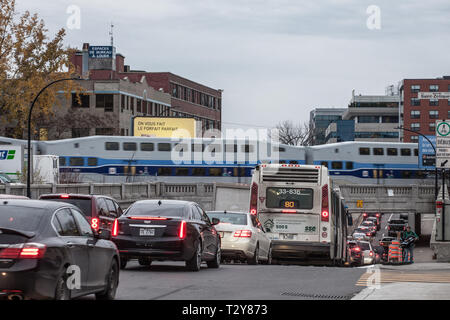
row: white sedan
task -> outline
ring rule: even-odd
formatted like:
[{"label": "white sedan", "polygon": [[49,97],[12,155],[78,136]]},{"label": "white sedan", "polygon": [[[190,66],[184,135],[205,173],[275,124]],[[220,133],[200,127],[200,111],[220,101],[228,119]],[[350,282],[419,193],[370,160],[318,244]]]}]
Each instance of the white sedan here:
[{"label": "white sedan", "polygon": [[229,259],[245,261],[249,264],[257,264],[260,262],[270,264],[272,256],[271,241],[264,231],[262,226],[256,216],[246,212],[209,211],[207,214],[210,219],[215,218],[220,219],[220,223],[214,226],[221,237],[221,254],[223,259]]}]

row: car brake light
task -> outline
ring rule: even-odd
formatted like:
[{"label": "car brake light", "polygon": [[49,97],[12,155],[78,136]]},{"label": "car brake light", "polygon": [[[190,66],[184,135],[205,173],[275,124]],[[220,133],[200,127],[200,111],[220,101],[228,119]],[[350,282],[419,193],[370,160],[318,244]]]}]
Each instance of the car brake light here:
[{"label": "car brake light", "polygon": [[235,231],[234,236],[235,237],[237,237],[248,238],[252,236],[252,234],[251,230],[237,230],[239,231]]},{"label": "car brake light", "polygon": [[66,199],[70,198],[69,197],[69,195],[67,194],[63,194],[59,197]]},{"label": "car brake light", "polygon": [[328,186],[327,184],[322,187],[322,204],[321,217],[321,221],[326,222],[330,221],[329,220],[329,211],[328,192]]},{"label": "car brake light", "polygon": [[158,217],[142,216],[131,216],[127,218],[130,218],[128,219],[135,220],[167,220],[170,218],[162,217]]},{"label": "car brake light", "polygon": [[10,245],[10,246],[0,251],[0,259],[39,259],[43,257],[47,248],[44,244],[36,243],[28,243],[26,244]]},{"label": "car brake light", "polygon": [[371,256],[373,256],[373,252],[371,250],[369,254]]},{"label": "car brake light", "polygon": [[286,210],[282,210],[282,213],[295,213],[298,211],[294,210],[284,209]]},{"label": "car brake light", "polygon": [[380,214],[378,213],[377,212],[376,217],[380,217]]},{"label": "car brake light", "polygon": [[361,249],[359,247],[355,247],[354,249],[353,247],[353,251],[359,252]]},{"label": "car brake light", "polygon": [[257,183],[254,182],[252,185],[251,190],[250,209],[250,213],[253,215],[257,214],[257,205],[258,191],[258,187]]},{"label": "car brake light", "polygon": [[99,219],[97,218],[92,218],[91,221],[91,225],[92,229],[94,229],[96,231],[100,230],[99,229]]},{"label": "car brake light", "polygon": [[186,221],[182,220],[184,221],[181,221],[179,232],[179,239],[185,239],[186,235],[187,228]]},{"label": "car brake light", "polygon": [[363,213],[363,217],[367,217],[369,215],[367,213]]},{"label": "car brake light", "polygon": [[119,228],[118,226],[119,222],[118,224],[118,219],[115,219],[114,221],[111,235],[114,236],[118,236]]},{"label": "car brake light", "polygon": [[388,225],[387,230],[390,230],[390,226],[389,227]]}]

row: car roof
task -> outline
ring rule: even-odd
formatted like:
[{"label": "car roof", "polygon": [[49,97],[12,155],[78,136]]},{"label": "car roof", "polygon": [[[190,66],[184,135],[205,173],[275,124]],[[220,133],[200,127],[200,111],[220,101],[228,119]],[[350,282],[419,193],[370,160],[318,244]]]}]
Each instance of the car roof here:
[{"label": "car roof", "polygon": [[0,194],[0,199],[31,199],[27,197],[26,196],[16,195],[4,194]]},{"label": "car roof", "polygon": [[248,212],[231,211],[224,210],[224,211],[217,210],[215,211],[206,211],[207,214],[211,213],[215,213],[220,214],[220,213],[227,214],[239,214],[250,215],[250,213]]},{"label": "car roof", "polygon": [[0,206],[11,206],[27,208],[40,208],[50,210],[50,211],[55,210],[62,207],[72,206],[72,207],[76,208],[75,206],[63,202],[51,201],[40,200],[22,199],[7,199],[0,201]]},{"label": "car roof", "polygon": [[193,204],[197,204],[198,205],[197,203],[190,201],[181,200],[161,199],[150,199],[146,200],[140,200],[135,202],[134,204],[158,204],[158,203],[160,200],[162,205],[166,204],[175,205],[185,206]]}]

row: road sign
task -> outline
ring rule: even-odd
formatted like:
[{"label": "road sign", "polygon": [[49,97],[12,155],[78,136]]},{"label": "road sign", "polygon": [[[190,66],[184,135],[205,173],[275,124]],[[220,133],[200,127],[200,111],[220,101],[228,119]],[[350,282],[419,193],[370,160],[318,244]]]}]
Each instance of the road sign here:
[{"label": "road sign", "polygon": [[436,163],[435,152],[433,146],[437,145],[436,144],[436,136],[434,135],[427,135],[426,137],[431,141],[432,145],[423,136],[419,136],[419,151],[418,164],[420,169],[435,169],[435,161]]},{"label": "road sign", "polygon": [[437,120],[436,123],[436,164],[438,168],[450,168],[450,120]]},{"label": "road sign", "polygon": [[363,200],[357,200],[357,208],[363,208]]}]

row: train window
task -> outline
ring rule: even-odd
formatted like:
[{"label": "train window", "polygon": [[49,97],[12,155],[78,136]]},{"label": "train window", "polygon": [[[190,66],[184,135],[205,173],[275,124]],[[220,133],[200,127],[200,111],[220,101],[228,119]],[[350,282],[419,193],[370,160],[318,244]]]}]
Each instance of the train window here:
[{"label": "train window", "polygon": [[370,155],[370,148],[359,148],[359,154],[362,155]]},{"label": "train window", "polygon": [[418,150],[416,147],[414,150],[414,156],[418,156]]},{"label": "train window", "polygon": [[137,144],[133,142],[124,142],[123,145],[123,150],[126,151],[136,151],[137,149]]},{"label": "train window", "polygon": [[327,167],[328,169],[328,162],[324,161],[320,163],[322,164],[320,165]]},{"label": "train window", "polygon": [[172,175],[172,171],[170,167],[161,167],[159,168],[158,169],[158,176],[168,176]]},{"label": "train window", "polygon": [[141,143],[140,145],[141,151],[154,151],[154,144],[152,143]]},{"label": "train window", "polygon": [[69,163],[70,161],[70,166],[84,166],[84,158],[78,157],[71,157]]},{"label": "train window", "polygon": [[284,160],[279,160],[279,162],[277,163],[282,164],[286,164],[286,161]]},{"label": "train window", "polygon": [[195,176],[205,176],[206,174],[206,169],[204,168],[192,168],[192,175]]},{"label": "train window", "polygon": [[98,159],[93,157],[89,157],[88,160],[88,166],[97,166],[98,164]]},{"label": "train window", "polygon": [[331,163],[332,169],[336,169],[338,170],[343,168],[343,166],[342,162],[338,161],[334,161]]},{"label": "train window", "polygon": [[158,143],[158,151],[171,151],[171,144],[169,143]]},{"label": "train window", "polygon": [[402,178],[406,179],[411,178],[412,174],[411,171],[402,171]]},{"label": "train window", "polygon": [[230,153],[236,153],[237,151],[237,146],[236,144],[232,145],[234,144],[225,144],[225,152]]},{"label": "train window", "polygon": [[61,166],[65,166],[66,164],[66,158],[64,157],[59,157],[59,165]]},{"label": "train window", "polygon": [[398,154],[398,149],[396,148],[387,148],[387,155],[390,156],[397,156]]},{"label": "train window", "polygon": [[209,176],[222,176],[222,169],[220,168],[209,168]]},{"label": "train window", "polygon": [[402,148],[401,151],[401,156],[411,156],[411,149],[406,149]]},{"label": "train window", "polygon": [[175,175],[178,176],[188,176],[189,174],[189,169],[187,168],[176,168],[175,171]]},{"label": "train window", "polygon": [[384,155],[384,149],[382,148],[373,148],[373,154],[376,155]]},{"label": "train window", "polygon": [[116,151],[119,150],[119,143],[117,142],[105,142],[105,150],[112,150]]},{"label": "train window", "polygon": [[298,164],[298,161],[297,161],[293,160],[295,161],[290,161],[290,164]]},{"label": "train window", "polygon": [[253,153],[254,151],[254,145],[250,145],[246,144],[247,145],[242,145],[241,148],[242,152],[247,153]]},{"label": "train window", "polygon": [[348,170],[352,170],[354,167],[353,162],[346,162],[346,169]]}]

